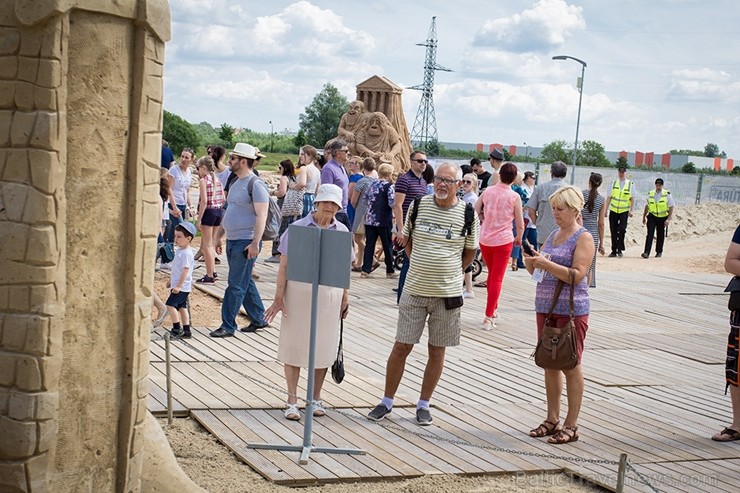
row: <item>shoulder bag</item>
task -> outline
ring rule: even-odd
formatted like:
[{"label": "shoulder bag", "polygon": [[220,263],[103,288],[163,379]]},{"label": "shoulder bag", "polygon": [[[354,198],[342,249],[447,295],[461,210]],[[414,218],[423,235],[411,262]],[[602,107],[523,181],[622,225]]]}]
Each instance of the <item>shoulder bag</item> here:
[{"label": "shoulder bag", "polygon": [[338,349],[337,353],[337,357],[334,363],[331,368],[331,372],[332,378],[338,385],[343,381],[345,375],[345,371],[343,361],[343,320],[340,319],[340,336]]},{"label": "shoulder bag", "polygon": [[303,211],[303,204],[304,190],[297,190],[290,187],[290,181],[281,207],[281,216],[284,217],[301,216]]},{"label": "shoulder bag", "polygon": [[564,327],[557,328],[552,314],[565,284],[562,280],[558,282],[550,308],[545,320],[541,336],[533,353],[536,365],[542,368],[549,369],[566,370],[575,368],[578,363],[578,357],[575,336],[574,307],[574,270],[569,269],[570,298],[569,302],[570,312],[570,319]]}]

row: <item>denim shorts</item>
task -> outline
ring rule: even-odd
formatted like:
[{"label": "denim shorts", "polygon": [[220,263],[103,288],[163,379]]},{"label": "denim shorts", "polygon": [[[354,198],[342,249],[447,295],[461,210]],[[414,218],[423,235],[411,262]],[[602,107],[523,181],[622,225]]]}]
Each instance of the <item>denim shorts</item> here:
[{"label": "denim shorts", "polygon": [[211,226],[215,227],[220,225],[223,215],[223,209],[219,208],[207,208],[204,213],[201,224],[205,226]]}]

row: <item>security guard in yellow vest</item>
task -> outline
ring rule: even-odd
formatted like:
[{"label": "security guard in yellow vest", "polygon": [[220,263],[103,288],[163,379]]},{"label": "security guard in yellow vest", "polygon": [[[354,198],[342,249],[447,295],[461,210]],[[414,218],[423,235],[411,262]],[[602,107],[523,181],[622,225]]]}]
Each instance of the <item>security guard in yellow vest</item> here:
[{"label": "security guard in yellow vest", "polygon": [[644,209],[643,216],[643,225],[647,225],[647,233],[644,251],[641,255],[644,258],[648,258],[652,247],[653,238],[657,230],[656,254],[655,257],[662,257],[666,227],[670,223],[675,207],[674,201],[669,191],[663,188],[664,182],[662,178],[655,179],[655,190],[648,192],[648,201]]},{"label": "security guard in yellow vest", "polygon": [[606,214],[608,214],[611,237],[611,252],[609,257],[623,257],[623,253],[625,249],[625,237],[628,218],[633,217],[634,200],[635,202],[633,182],[626,178],[626,167],[620,166],[618,169],[618,180],[615,180],[612,185],[611,193],[607,198],[604,209]]}]

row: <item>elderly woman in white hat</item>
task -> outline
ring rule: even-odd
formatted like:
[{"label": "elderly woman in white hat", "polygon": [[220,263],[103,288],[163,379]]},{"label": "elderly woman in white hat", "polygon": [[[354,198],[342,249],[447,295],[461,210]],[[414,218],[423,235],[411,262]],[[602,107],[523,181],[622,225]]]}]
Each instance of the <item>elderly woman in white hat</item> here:
[{"label": "elderly woman in white hat", "polygon": [[[281,236],[279,250],[281,254],[273,304],[265,312],[265,319],[271,323],[278,312],[282,312],[278,353],[278,359],[283,363],[289,397],[286,404],[285,417],[290,420],[299,420],[301,416],[297,403],[297,391],[300,369],[308,367],[309,338],[310,334],[310,318],[307,314],[310,306],[312,288],[311,284],[287,280],[288,250],[289,229]],[[324,286],[319,286],[317,324],[318,328],[315,359],[314,402],[313,416],[322,416],[326,413],[321,400],[321,391],[327,370],[335,361],[338,344],[340,319],[346,317],[348,310],[348,294],[346,289]],[[318,189],[314,202],[315,210],[305,217],[294,222],[293,225],[347,231],[346,227],[335,218],[336,214],[342,207],[342,190],[334,184],[323,184]]]}]

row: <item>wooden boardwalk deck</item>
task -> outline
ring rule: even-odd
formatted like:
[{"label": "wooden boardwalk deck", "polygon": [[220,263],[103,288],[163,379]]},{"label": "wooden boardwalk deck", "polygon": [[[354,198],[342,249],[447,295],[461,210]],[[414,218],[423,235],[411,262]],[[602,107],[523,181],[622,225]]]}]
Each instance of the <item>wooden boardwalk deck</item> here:
[{"label": "wooden boardwalk deck", "polygon": [[[414,411],[426,358],[426,344],[419,344],[410,356],[392,415],[379,424],[363,418],[383,394],[385,362],[394,339],[397,310],[393,281],[378,275],[369,279],[352,278],[350,315],[345,324],[345,363],[348,375],[342,385],[326,382],[322,399],[331,409],[326,417],[314,420],[314,446],[364,448],[366,456],[313,453],[307,466],[298,465],[298,453],[248,449],[247,442],[302,444],[303,422],[289,422],[281,415],[285,399],[283,368],[276,360],[279,323],[267,330],[223,340],[209,339],[207,328],[195,328],[192,340],[172,342],[173,390],[176,414],[195,418],[262,476],[276,483],[295,485],[414,477],[427,474],[535,474],[565,471],[613,490],[620,453],[627,453],[630,463],[660,491],[699,492],[731,491],[740,479],[740,447],[737,443],[719,444],[707,438],[731,420],[729,396],[724,395],[723,373],[728,317],[723,291],[727,276],[599,272],[599,288],[591,291],[592,308],[583,362],[586,387],[577,443],[557,447],[525,434],[544,419],[545,400],[542,372],[529,357],[534,345],[534,284],[524,271],[507,273],[501,303],[499,328],[489,332],[480,330],[486,291],[476,288],[477,297],[464,303],[462,345],[448,350],[446,368],[433,399],[434,425],[422,429],[414,423]],[[164,342],[155,336],[151,344],[151,374],[150,411],[160,415],[165,412]],[[266,304],[271,303],[277,266],[260,262],[258,287]],[[630,471],[625,491],[652,491]],[[215,296],[221,296],[226,282],[204,288]],[[302,378],[298,394],[305,395],[305,382]]]}]

